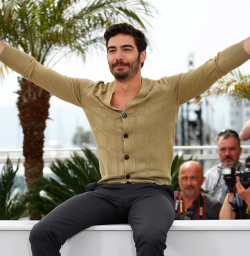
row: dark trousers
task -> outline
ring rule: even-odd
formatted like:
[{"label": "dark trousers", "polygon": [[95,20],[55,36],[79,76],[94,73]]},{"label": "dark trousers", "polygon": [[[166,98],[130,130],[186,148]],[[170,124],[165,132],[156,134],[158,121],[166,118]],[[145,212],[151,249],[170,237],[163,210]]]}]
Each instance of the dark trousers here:
[{"label": "dark trousers", "polygon": [[166,245],[166,241],[167,233],[174,220],[175,214],[173,204],[173,187],[170,185],[160,185],[148,183],[130,184],[105,184],[93,183],[88,185],[88,192],[81,194],[70,199],[60,205],[52,211],[33,227],[30,234],[30,239],[33,256],[57,256],[61,255],[59,251],[65,241],[81,231],[93,225],[116,224],[128,223],[132,226],[137,256],[163,256]]}]

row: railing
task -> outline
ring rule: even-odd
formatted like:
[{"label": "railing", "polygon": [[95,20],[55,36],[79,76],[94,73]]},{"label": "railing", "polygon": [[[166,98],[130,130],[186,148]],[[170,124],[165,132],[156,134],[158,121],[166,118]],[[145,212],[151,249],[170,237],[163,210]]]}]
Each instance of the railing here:
[{"label": "railing", "polygon": [[[213,146],[174,146],[174,155],[179,154],[184,154],[184,159],[188,159],[192,156],[198,160],[214,160],[218,159],[218,154],[217,156],[216,150],[217,146],[215,145]],[[70,155],[75,151],[81,154],[81,148],[76,147],[74,148],[44,148],[44,162],[52,162],[57,159],[61,160],[70,159]],[[8,155],[13,163],[17,163],[20,158],[20,163],[24,162],[24,158],[22,155],[22,149],[0,149],[0,163],[5,163]],[[241,159],[245,159],[250,153],[241,153]],[[250,149],[250,145],[242,145],[243,150]],[[97,147],[90,147],[89,150],[97,151]]]}]

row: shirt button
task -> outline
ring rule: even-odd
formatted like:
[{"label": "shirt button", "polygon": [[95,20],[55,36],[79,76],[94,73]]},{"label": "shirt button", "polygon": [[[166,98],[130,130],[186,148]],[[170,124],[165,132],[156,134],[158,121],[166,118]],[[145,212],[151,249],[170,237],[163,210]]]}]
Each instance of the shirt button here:
[{"label": "shirt button", "polygon": [[126,139],[129,137],[128,134],[124,134],[123,138],[124,137]]},{"label": "shirt button", "polygon": [[129,158],[128,154],[127,156],[126,154],[124,157],[125,160],[128,160]]},{"label": "shirt button", "polygon": [[126,179],[130,179],[130,175],[126,175]]},{"label": "shirt button", "polygon": [[123,113],[122,116],[123,118],[127,118],[127,114],[125,113]]}]

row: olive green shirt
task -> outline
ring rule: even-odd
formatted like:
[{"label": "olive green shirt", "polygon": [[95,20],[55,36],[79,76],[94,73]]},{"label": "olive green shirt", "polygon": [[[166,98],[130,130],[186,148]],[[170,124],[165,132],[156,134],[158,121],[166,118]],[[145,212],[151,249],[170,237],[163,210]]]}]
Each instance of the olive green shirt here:
[{"label": "olive green shirt", "polygon": [[102,178],[99,182],[106,183],[142,183],[171,184],[170,172],[173,153],[173,144],[175,132],[175,121],[181,104],[201,94],[211,86],[218,79],[247,61],[250,57],[243,48],[242,42],[223,50],[214,58],[192,71],[154,80],[142,77],[142,86],[140,91],[127,105],[123,111],[115,108],[110,105],[111,98],[115,88],[115,82],[107,83],[100,81],[96,82],[86,79],[70,78],[43,66],[30,56],[7,45],[0,56],[0,60],[12,69],[33,82],[61,99],[81,107],[85,112],[91,126],[96,142]]}]

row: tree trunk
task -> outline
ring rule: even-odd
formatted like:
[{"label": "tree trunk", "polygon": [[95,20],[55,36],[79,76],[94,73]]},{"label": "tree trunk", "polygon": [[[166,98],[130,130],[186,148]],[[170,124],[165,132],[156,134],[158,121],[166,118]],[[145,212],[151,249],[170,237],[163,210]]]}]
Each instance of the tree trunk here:
[{"label": "tree trunk", "polygon": [[[24,166],[25,168],[25,176],[29,191],[33,190],[32,189],[32,183],[38,178],[43,176],[43,169],[44,165],[43,156],[44,136],[44,132],[46,125],[46,120],[48,116],[50,93],[39,87],[32,82],[23,78],[22,77],[19,81],[21,89],[16,93],[20,95],[18,96],[17,106],[19,110],[19,117],[21,125],[23,129],[24,138],[23,143],[23,154],[25,158]],[[30,210],[30,220],[37,220],[41,219],[41,215],[34,210]]]}]

